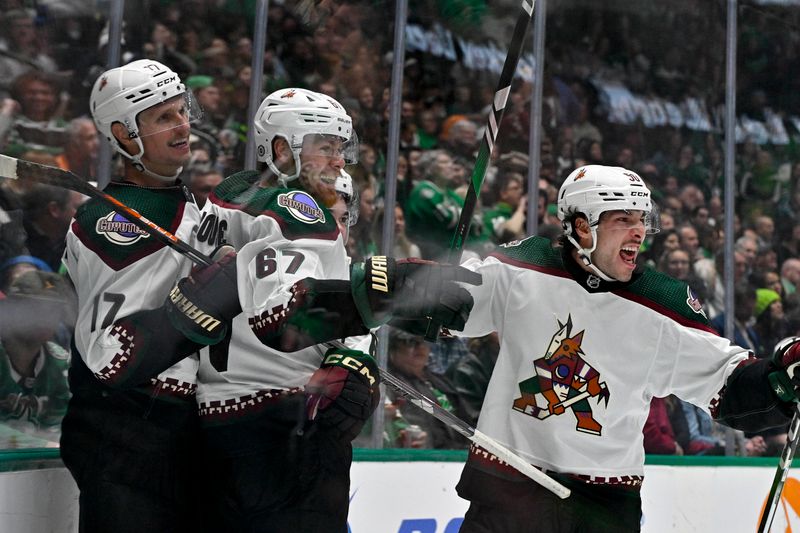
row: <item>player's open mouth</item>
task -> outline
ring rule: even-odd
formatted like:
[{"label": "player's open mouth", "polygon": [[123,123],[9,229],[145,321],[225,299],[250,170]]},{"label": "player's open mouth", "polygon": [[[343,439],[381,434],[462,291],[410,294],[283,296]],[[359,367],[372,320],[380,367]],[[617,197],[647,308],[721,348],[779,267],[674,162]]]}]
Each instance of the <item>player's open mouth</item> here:
[{"label": "player's open mouth", "polygon": [[169,147],[176,148],[182,149],[188,147],[188,139],[185,139],[177,141],[170,143]]},{"label": "player's open mouth", "polygon": [[630,246],[624,246],[620,251],[620,256],[624,263],[630,267],[634,267],[636,263],[636,258],[638,250],[638,247]]}]

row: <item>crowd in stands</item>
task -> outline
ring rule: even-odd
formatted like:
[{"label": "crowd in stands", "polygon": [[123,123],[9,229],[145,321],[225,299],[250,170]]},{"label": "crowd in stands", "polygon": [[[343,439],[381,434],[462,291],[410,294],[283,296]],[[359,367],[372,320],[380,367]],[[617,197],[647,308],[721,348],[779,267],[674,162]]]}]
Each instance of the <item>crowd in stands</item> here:
[{"label": "crowd in stands", "polygon": [[[723,2],[649,3],[642,10],[602,11],[581,4],[549,13],[538,192],[527,194],[531,83],[515,79],[466,245],[467,253],[484,256],[496,245],[523,238],[534,198],[540,234],[556,240],[562,230],[555,211],[557,187],[570,171],[585,163],[613,164],[636,170],[649,184],[660,208],[661,231],[646,242],[639,261],[688,283],[717,331],[724,333],[723,167],[722,134],[669,127],[644,129],[609,123],[591,79],[616,80],[634,91],[677,101],[690,94],[714,106],[724,103],[724,26],[705,22],[722,18]],[[395,169],[386,168],[392,52],[392,2],[269,2],[263,93],[292,85],[331,94],[347,108],[360,139],[360,162],[348,168],[360,191],[360,215],[346,246],[354,263],[383,251],[382,224],[388,212],[395,218],[393,256],[443,259],[458,221],[496,82],[495,73],[468,69],[458,62],[417,51],[406,56],[402,97],[399,157]],[[0,1],[0,153],[62,168],[96,182],[99,139],[88,113],[88,93],[105,60],[109,27],[94,13],[64,8],[69,2]],[[182,177],[201,203],[224,177],[243,168],[248,129],[247,114],[251,72],[253,14],[248,2],[180,0],[148,3],[149,9],[127,8],[121,61],[152,57],[172,67],[185,81],[205,113],[192,127],[193,156]],[[735,342],[767,358],[777,340],[800,332],[800,155],[789,145],[759,144],[747,137],[736,148]],[[84,197],[70,191],[0,179],[0,297],[33,291],[30,281],[23,291],[16,285],[28,271],[58,274],[66,229]],[[497,335],[468,341],[446,338],[433,346],[400,332],[391,332],[389,367],[419,390],[474,425],[497,353]],[[797,72],[800,13],[781,8],[747,6],[741,15],[738,87],[742,112],[759,118],[767,108],[800,114],[796,76],[781,74]],[[681,454],[724,453],[723,434],[707,414],[675,398],[654,399],[644,437],[648,453]],[[391,395],[387,396],[385,446],[465,448],[465,439]],[[477,40],[487,39],[490,30],[513,22],[515,14],[508,5],[491,12],[482,2],[471,2],[472,10],[451,20],[451,2],[415,2],[409,22],[431,28],[436,22]],[[0,331],[0,381],[35,383],[44,365],[14,362],[8,331]],[[23,419],[58,425],[38,410],[61,409],[59,402],[5,406],[6,390],[0,390],[0,420]],[[785,428],[739,439],[741,455],[778,454],[785,439]],[[69,337],[60,331],[44,341],[43,357],[63,357]],[[388,206],[383,202],[387,173],[396,177],[398,205]],[[16,392],[20,398],[45,394],[31,386]],[[422,428],[409,439],[409,425]]]}]

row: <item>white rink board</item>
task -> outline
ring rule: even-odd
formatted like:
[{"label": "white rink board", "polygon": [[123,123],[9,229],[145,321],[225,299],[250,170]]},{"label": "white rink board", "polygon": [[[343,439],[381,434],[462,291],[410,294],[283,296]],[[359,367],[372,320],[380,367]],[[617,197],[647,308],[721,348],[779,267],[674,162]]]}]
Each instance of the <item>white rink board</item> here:
[{"label": "white rink board", "polygon": [[[755,531],[761,506],[769,490],[775,467],[705,466],[666,466],[652,465],[645,468],[646,481],[643,489],[644,533],[672,532],[734,533]],[[349,523],[351,533],[456,533],[468,504],[456,495],[454,488],[463,465],[457,462],[363,462],[354,462],[352,469],[351,509]],[[0,473],[0,533],[75,533],[77,529],[77,490],[67,471],[61,468]],[[791,500],[778,512],[772,531],[786,531],[788,515],[791,529],[800,532],[800,515],[792,508],[800,510],[800,469],[794,469],[783,494]]]},{"label": "white rink board", "polygon": [[[774,474],[773,467],[646,466],[643,493],[643,533],[679,532],[728,533],[756,531],[761,506],[769,491]],[[457,496],[454,489],[462,467],[461,463],[389,462],[385,463],[359,462],[352,466],[351,506],[349,523],[351,533],[456,533],[468,503]],[[782,510],[773,523],[773,531],[785,531],[786,519]],[[800,518],[796,514],[790,517],[793,530],[800,531]],[[800,469],[795,469],[793,476],[800,480]],[[794,512],[787,506],[790,516]]]}]

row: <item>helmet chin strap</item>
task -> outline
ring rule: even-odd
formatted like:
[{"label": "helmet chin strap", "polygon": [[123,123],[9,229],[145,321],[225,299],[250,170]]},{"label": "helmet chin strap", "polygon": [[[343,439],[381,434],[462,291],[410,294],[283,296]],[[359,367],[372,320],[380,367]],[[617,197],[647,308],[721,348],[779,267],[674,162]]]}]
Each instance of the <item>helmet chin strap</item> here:
[{"label": "helmet chin strap", "polygon": [[285,188],[288,187],[288,182],[293,180],[299,177],[300,161],[299,153],[295,153],[292,150],[295,167],[295,174],[290,175],[283,172],[275,165],[272,159],[266,162],[268,167],[277,177],[277,181],[280,186]]},{"label": "helmet chin strap", "polygon": [[135,139],[139,149],[137,155],[131,155],[126,153],[122,153],[131,161],[132,166],[138,171],[158,180],[169,183],[175,181],[183,170],[182,166],[178,168],[174,175],[168,176],[161,175],[151,171],[145,167],[141,160],[144,153],[144,148],[139,137]]},{"label": "helmet chin strap", "polygon": [[611,282],[617,281],[617,280],[605,274],[592,262],[591,255],[597,247],[597,231],[595,226],[590,229],[592,237],[592,244],[591,248],[583,248],[578,243],[571,235],[567,235],[568,241],[574,245],[582,263],[604,281]]}]

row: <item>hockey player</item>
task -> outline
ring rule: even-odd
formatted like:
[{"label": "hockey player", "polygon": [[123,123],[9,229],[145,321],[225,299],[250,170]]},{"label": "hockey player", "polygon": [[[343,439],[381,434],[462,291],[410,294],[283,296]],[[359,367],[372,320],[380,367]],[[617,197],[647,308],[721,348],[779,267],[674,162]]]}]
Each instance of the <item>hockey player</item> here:
[{"label": "hockey player", "polygon": [[245,171],[226,178],[209,197],[209,204],[217,206],[226,227],[227,241],[239,252],[228,255],[215,277],[179,284],[176,299],[185,300],[223,321],[240,309],[244,311],[233,319],[230,336],[208,332],[204,341],[213,346],[201,355],[198,401],[210,451],[206,464],[215,469],[222,506],[220,530],[245,532],[266,531],[345,532],[349,498],[349,470],[352,456],[351,443],[378,403],[379,370],[372,357],[356,350],[329,347],[322,342],[360,335],[394,317],[420,319],[433,314],[455,329],[461,329],[471,306],[471,297],[452,280],[479,281],[479,277],[462,268],[376,257],[349,270],[342,234],[330,209],[336,209],[339,189],[353,188],[342,171],[346,161],[354,162],[358,148],[350,117],[336,100],[316,92],[289,88],[268,95],[255,115],[254,130],[258,159],[268,165],[264,173]]},{"label": "hockey player", "polygon": [[687,285],[655,271],[636,269],[636,259],[646,233],[657,230],[650,191],[637,174],[623,168],[592,165],[575,169],[564,182],[558,196],[558,211],[565,233],[560,250],[539,236],[509,243],[484,260],[471,259],[463,264],[482,275],[482,286],[468,287],[476,303],[462,334],[477,337],[497,330],[502,342],[477,427],[571,488],[573,494],[564,501],[501,463],[481,448],[473,447],[456,491],[471,503],[461,529],[461,533],[602,532],[640,531],[644,455],[642,432],[651,398],[673,394],[706,410],[722,422],[739,429],[753,430],[785,423],[793,413],[794,389],[785,369],[800,361],[799,345],[788,343],[778,351],[773,361],[761,360],[712,331],[698,299]]},{"label": "hockey player", "polygon": [[[171,288],[190,271],[190,262],[97,200],[90,200],[79,209],[68,234],[64,262],[77,291],[79,307],[69,379],[72,396],[62,425],[61,454],[80,490],[80,531],[90,532],[197,531],[200,524],[196,473],[201,472],[195,451],[201,439],[195,399],[198,347],[169,325],[166,301]],[[217,243],[208,238],[194,238],[201,214],[185,186],[175,180],[190,157],[189,138],[190,124],[199,114],[178,75],[163,64],[150,60],[140,60],[105,72],[97,80],[91,92],[91,112],[98,130],[124,158],[124,173],[109,184],[104,191],[207,254]]]}]

